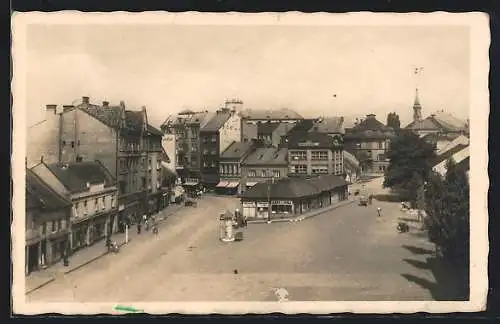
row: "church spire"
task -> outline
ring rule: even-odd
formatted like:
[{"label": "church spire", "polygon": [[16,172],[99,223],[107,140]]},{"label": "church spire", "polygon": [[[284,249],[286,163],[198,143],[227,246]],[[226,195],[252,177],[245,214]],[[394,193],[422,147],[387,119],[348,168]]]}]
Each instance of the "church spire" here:
[{"label": "church spire", "polygon": [[418,88],[416,88],[415,98],[413,108],[414,113],[413,114],[413,118],[414,122],[417,122],[422,120],[422,108],[419,101],[419,95]]}]

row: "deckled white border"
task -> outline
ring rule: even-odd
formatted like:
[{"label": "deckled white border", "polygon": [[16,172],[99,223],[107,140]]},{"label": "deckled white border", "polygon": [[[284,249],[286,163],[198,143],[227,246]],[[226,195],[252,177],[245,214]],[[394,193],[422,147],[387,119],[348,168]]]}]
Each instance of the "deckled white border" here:
[{"label": "deckled white border", "polygon": [[288,302],[282,303],[268,302],[147,303],[133,302],[133,306],[153,314],[179,313],[190,314],[234,314],[279,312],[290,314],[300,313],[325,314],[342,312],[365,313],[402,313],[425,312],[435,313],[479,311],[485,309],[488,283],[487,272],[488,242],[487,194],[489,183],[487,172],[488,160],[487,146],[488,132],[489,98],[488,86],[490,33],[489,28],[489,17],[483,13],[408,13],[404,14],[363,12],[342,14],[319,13],[309,14],[296,12],[251,14],[231,13],[200,13],[194,12],[178,13],[156,12],[132,13],[124,12],[102,13],[84,13],[73,11],[63,11],[48,13],[37,12],[23,13],[14,13],[12,19],[13,42],[12,49],[14,74],[12,84],[14,101],[13,114],[13,151],[12,159],[14,187],[13,194],[14,220],[12,226],[13,258],[13,312],[25,314],[55,313],[78,314],[112,313],[113,304],[103,303],[27,303],[25,299],[24,255],[25,225],[25,191],[24,184],[25,174],[24,163],[26,144],[25,122],[26,112],[25,72],[26,28],[28,24],[132,24],[225,25],[295,25],[388,26],[461,25],[470,26],[471,66],[470,94],[471,156],[470,182],[471,186],[471,261],[470,302],[438,302],[434,301],[418,302]]}]

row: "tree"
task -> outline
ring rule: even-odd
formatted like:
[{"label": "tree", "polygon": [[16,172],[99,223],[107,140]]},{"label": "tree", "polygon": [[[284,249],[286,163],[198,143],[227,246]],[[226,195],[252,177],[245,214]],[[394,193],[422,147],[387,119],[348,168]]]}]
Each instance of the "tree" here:
[{"label": "tree", "polygon": [[387,119],[387,123],[386,125],[393,128],[396,132],[400,130],[400,122],[399,115],[394,112],[392,112],[388,114]]},{"label": "tree", "polygon": [[469,184],[466,173],[458,168],[451,158],[447,163],[447,171],[445,179],[441,179],[440,175],[433,173],[426,185],[426,211],[428,215],[427,223],[429,239],[441,253],[444,258],[458,265],[464,266],[468,264],[469,254]]},{"label": "tree", "polygon": [[411,132],[403,131],[396,136],[391,143],[388,155],[390,162],[385,176],[384,187],[389,187],[399,192],[401,198],[408,200],[414,205],[416,205],[418,193],[423,184],[427,179],[432,167],[432,162],[435,156],[435,152],[433,146],[424,141],[417,135]]}]

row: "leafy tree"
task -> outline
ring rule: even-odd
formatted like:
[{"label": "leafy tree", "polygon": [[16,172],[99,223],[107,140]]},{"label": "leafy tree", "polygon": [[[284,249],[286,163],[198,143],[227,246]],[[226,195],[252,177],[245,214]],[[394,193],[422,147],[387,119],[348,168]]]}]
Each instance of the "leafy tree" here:
[{"label": "leafy tree", "polygon": [[416,205],[418,193],[424,182],[428,177],[432,167],[432,162],[435,156],[435,152],[433,146],[424,141],[417,135],[411,132],[403,131],[396,136],[391,143],[388,155],[390,162],[385,175],[384,187],[389,187],[399,192],[402,199],[409,200],[414,205]]},{"label": "leafy tree", "polygon": [[387,123],[386,125],[393,128],[395,131],[399,131],[401,123],[400,122],[399,115],[394,112],[392,112],[388,114],[387,119]]},{"label": "leafy tree", "polygon": [[451,158],[447,163],[447,173],[445,179],[441,179],[440,175],[433,173],[427,182],[425,195],[426,199],[426,211],[428,215],[427,223],[429,239],[434,243],[444,258],[458,265],[465,266],[468,264],[469,254],[469,184],[466,173],[458,168]]}]

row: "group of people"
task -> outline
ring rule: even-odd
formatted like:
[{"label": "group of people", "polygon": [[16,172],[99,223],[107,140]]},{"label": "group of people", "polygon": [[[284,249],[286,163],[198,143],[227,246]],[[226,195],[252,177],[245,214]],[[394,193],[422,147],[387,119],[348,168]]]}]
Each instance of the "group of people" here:
[{"label": "group of people", "polygon": [[139,234],[141,233],[142,225],[144,222],[145,229],[147,232],[151,228],[153,234],[158,234],[158,228],[156,220],[154,216],[150,216],[149,218],[146,214],[144,214],[142,220],[138,221],[137,226],[137,233]]}]

